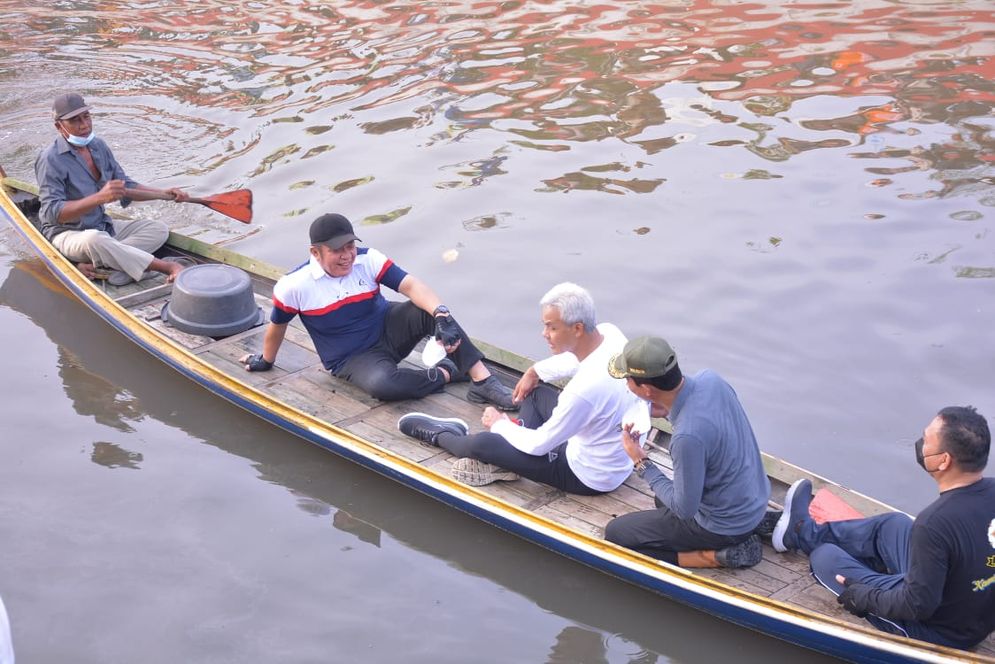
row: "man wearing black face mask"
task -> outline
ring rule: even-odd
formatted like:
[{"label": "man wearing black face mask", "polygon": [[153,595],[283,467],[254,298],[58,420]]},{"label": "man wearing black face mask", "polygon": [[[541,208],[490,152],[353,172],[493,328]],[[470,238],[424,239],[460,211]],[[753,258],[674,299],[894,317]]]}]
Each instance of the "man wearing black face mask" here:
[{"label": "man wearing black face mask", "polygon": [[785,501],[785,510],[773,533],[772,544],[777,551],[800,550],[809,555],[813,576],[836,595],[844,608],[884,631],[954,648],[972,648],[995,630],[995,479],[982,477],[990,449],[990,433],[985,418],[969,407],[944,407],[931,422],[915,445],[917,463],[936,481],[941,495],[913,521],[903,513],[891,513],[863,519],[816,524],[809,516],[812,482],[803,479],[791,486]]},{"label": "man wearing black face mask", "polygon": [[[125,208],[134,200],[152,200],[144,195],[168,193],[177,201],[186,201],[190,196],[178,189],[159,190],[137,183],[127,176],[105,142],[94,135],[89,107],[78,93],[68,93],[56,98],[53,105],[54,124],[59,135],[53,144],[38,156],[35,167],[41,202],[40,217],[42,232],[58,251],[74,262],[82,273],[90,279],[106,277],[111,285],[122,285],[145,278],[149,271],[164,273],[171,282],[184,267],[178,263],[155,258],[152,253],[165,243],[170,230],[162,222],[151,220],[124,221],[111,219],[104,209],[105,204],[117,201]],[[113,271],[107,276],[98,268],[108,268]]]}]

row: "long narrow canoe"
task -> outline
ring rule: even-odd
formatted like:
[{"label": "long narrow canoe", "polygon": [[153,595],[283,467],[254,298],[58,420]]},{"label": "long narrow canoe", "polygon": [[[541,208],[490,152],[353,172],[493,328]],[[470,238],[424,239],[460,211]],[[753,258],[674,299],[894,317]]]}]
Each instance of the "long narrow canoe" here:
[{"label": "long narrow canoe", "polygon": [[[94,312],[130,340],[208,390],[283,429],[511,533],[628,582],[726,620],[806,648],[853,661],[894,662],[970,661],[995,663],[995,638],[991,637],[971,653],[881,633],[840,609],[833,598],[810,578],[806,557],[795,553],[778,554],[765,544],[764,560],[752,569],[687,570],[672,566],[602,540],[603,527],[614,516],[654,505],[648,487],[635,475],[611,494],[594,497],[574,496],[524,479],[475,488],[451,480],[449,470],[454,459],[443,450],[422,445],[396,432],[397,417],[413,409],[478,422],[480,407],[466,400],[466,385],[449,385],[445,391],[415,402],[381,403],[324,371],[309,337],[298,321],[292,323],[273,371],[247,374],[237,361],[238,356],[261,349],[263,326],[218,340],[179,332],[160,319],[160,312],[172,289],[161,276],[120,287],[87,279],[46,241],[37,228],[37,190],[33,185],[4,177],[0,182],[0,213],[20,234],[59,281]],[[273,285],[283,270],[226,249],[218,242],[172,233],[163,251],[202,262],[218,262],[237,266],[251,275],[257,302],[268,309]],[[772,503],[776,506],[792,482],[805,476],[832,501],[866,515],[890,511],[890,507],[767,454],[763,458],[773,488]],[[487,356],[490,368],[510,385],[532,361],[475,339]],[[653,432],[651,456],[665,469],[670,469],[668,425],[661,421]]]}]

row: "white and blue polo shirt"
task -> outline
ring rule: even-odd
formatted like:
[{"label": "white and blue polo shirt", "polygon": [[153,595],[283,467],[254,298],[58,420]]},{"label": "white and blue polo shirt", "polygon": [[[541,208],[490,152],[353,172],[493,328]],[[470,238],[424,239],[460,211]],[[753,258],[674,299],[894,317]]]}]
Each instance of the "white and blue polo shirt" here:
[{"label": "white and blue polo shirt", "polygon": [[334,372],[340,369],[350,357],[373,346],[382,334],[388,303],[379,291],[382,284],[396,291],[407,273],[380,252],[371,248],[359,248],[350,274],[337,278],[328,275],[314,257],[280,279],[274,287],[271,323],[286,324],[299,314],[314,343],[325,368]]}]

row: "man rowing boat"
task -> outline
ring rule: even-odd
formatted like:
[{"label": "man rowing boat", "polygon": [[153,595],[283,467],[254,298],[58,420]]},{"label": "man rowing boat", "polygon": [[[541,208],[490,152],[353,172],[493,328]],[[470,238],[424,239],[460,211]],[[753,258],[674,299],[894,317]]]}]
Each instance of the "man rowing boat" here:
[{"label": "man rowing boat", "polygon": [[[507,411],[516,409],[510,389],[499,381],[482,362],[484,356],[472,343],[441,300],[423,281],[406,272],[377,249],[356,247],[358,239],[348,218],[335,213],[322,215],[310,225],[310,260],[280,279],[274,288],[271,318],[264,337],[262,353],[245,355],[240,360],[248,371],[267,371],[273,366],[290,322],[299,314],[326,369],[384,401],[419,398],[440,390],[451,381],[471,379],[468,398],[479,403],[491,403]],[[447,356],[434,366],[424,370],[398,367],[398,363],[410,354],[419,341],[432,334],[441,342]],[[380,292],[381,284],[409,298],[407,302],[388,302]]]},{"label": "man rowing boat", "polygon": [[58,95],[53,104],[54,124],[59,135],[51,146],[40,153],[34,166],[39,187],[41,231],[57,250],[74,262],[82,273],[90,279],[104,276],[98,268],[109,268],[114,271],[106,278],[113,285],[122,285],[145,278],[149,271],[165,274],[171,283],[183,268],[180,263],[159,259],[152,255],[168,239],[169,229],[163,222],[151,220],[114,220],[105,212],[104,205],[117,201],[125,208],[134,200],[147,200],[142,193],[157,195],[167,194],[180,203],[189,199],[188,194],[177,188],[161,190],[139,184],[128,177],[105,142],[94,134],[89,106],[78,93]]}]

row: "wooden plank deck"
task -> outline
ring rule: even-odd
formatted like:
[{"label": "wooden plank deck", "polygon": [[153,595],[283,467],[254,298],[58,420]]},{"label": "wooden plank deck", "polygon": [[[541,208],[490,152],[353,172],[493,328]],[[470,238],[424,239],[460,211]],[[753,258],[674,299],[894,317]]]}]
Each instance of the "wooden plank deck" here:
[{"label": "wooden plank deck", "polygon": [[[133,311],[136,316],[212,365],[229,372],[271,396],[440,473],[447,474],[455,458],[443,450],[424,445],[397,432],[396,421],[403,414],[417,410],[440,416],[461,418],[469,423],[472,433],[483,429],[479,422],[481,407],[466,400],[467,385],[458,383],[421,400],[387,403],[374,399],[344,381],[334,378],[322,367],[310,338],[297,321],[291,324],[273,370],[262,373],[246,373],[236,360],[243,355],[261,350],[264,325],[221,340],[182,333],[161,320],[160,313],[172,289],[161,277],[122,287],[103,286],[119,303]],[[633,474],[620,488],[609,494],[591,497],[576,496],[524,479],[481,487],[484,492],[590,535],[602,538],[605,525],[618,514],[653,507],[653,497],[647,485]],[[779,554],[765,543],[763,562],[750,569],[698,569],[694,573],[760,595],[802,607],[855,624],[865,624],[839,607],[834,598],[811,577],[806,556],[795,553]],[[669,436],[658,431],[649,454],[669,475],[672,464],[666,448]],[[268,312],[271,283],[256,279],[257,302]],[[508,385],[514,385],[517,374],[504,366],[487,364]],[[778,505],[789,483],[773,479],[772,504]],[[979,654],[995,656],[995,635],[976,649]],[[419,367],[420,347],[405,361]]]},{"label": "wooden plank deck", "polygon": [[[447,452],[410,439],[397,432],[396,423],[399,416],[415,410],[446,417],[460,417],[470,424],[471,432],[482,430],[479,421],[481,407],[466,400],[467,384],[448,385],[444,391],[416,401],[384,403],[329,375],[320,364],[311,340],[297,319],[291,324],[273,370],[262,373],[246,373],[237,360],[240,356],[261,350],[264,325],[221,340],[183,333],[163,322],[161,312],[172,290],[161,275],[136,284],[115,287],[103,282],[100,287],[136,317],[213,366],[298,409],[337,426],[427,468],[447,475],[454,460]],[[616,492],[596,497],[573,496],[547,486],[523,479],[480,487],[482,491],[592,536],[602,537],[605,525],[617,515],[654,506],[648,486],[634,474]],[[759,595],[795,605],[854,624],[867,624],[839,608],[833,597],[810,577],[807,557],[796,553],[778,554],[766,543],[762,562],[753,568],[738,570],[691,570],[695,574]],[[241,267],[251,272],[258,305],[268,312],[273,280],[279,277],[278,270],[237,255]],[[806,471],[769,457],[765,461],[772,483],[772,503],[777,507],[790,483]],[[500,359],[501,365],[487,363],[504,383],[512,386],[528,361],[482,343],[488,357]],[[666,473],[671,474],[671,460],[667,451],[668,433],[655,430],[649,454]],[[872,499],[831,487],[866,515],[884,508]],[[205,250],[195,242],[173,234],[169,245],[192,258],[187,249]],[[978,654],[995,658],[995,634],[975,649]],[[231,260],[230,256],[208,246],[207,260]],[[418,367],[419,348],[407,361]],[[816,488],[826,483],[815,477]]]}]

